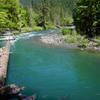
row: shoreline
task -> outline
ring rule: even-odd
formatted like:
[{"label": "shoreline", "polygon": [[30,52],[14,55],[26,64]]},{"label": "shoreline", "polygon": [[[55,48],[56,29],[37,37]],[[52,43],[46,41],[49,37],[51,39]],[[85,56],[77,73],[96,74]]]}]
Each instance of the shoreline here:
[{"label": "shoreline", "polygon": [[69,43],[65,41],[66,37],[66,35],[63,35],[55,33],[53,34],[48,34],[40,36],[39,39],[41,42],[47,45],[52,45],[56,46],[69,48],[76,49],[85,50],[96,51],[100,51],[100,45],[98,46],[97,47],[93,41],[89,41],[88,45],[85,47],[83,46],[82,48],[82,44],[78,42],[74,43]]},{"label": "shoreline", "polygon": [[7,70],[9,58],[10,47],[10,43],[8,41],[7,44],[1,48],[0,49],[0,86],[2,86],[6,83],[5,82],[7,75]]},{"label": "shoreline", "polygon": [[39,35],[39,39],[43,44],[48,45],[57,46],[61,47],[74,48],[78,48],[76,47],[78,46],[73,43],[69,45],[69,43],[66,43],[64,40],[65,38],[66,37],[60,34],[55,33],[53,34],[47,34],[40,36]]}]

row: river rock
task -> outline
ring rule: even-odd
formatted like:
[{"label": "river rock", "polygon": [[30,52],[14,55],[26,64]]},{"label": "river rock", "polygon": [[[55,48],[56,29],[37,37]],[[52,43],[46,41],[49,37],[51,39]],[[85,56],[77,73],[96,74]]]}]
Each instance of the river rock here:
[{"label": "river rock", "polygon": [[22,89],[23,91],[24,87],[20,87],[16,85],[13,84],[11,85],[2,86],[0,89],[0,100],[8,100],[8,99],[17,97],[17,96],[21,91]]},{"label": "river rock", "polygon": [[35,100],[36,98],[36,94],[35,94],[31,96],[26,96],[22,94],[20,94],[18,98],[18,100]]}]

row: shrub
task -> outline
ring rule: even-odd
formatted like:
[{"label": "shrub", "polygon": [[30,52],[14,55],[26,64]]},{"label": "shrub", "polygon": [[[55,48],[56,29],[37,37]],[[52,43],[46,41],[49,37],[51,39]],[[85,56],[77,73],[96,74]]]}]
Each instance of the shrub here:
[{"label": "shrub", "polygon": [[69,14],[68,13],[64,19],[62,19],[62,25],[67,25],[73,23],[73,20],[72,15]]},{"label": "shrub", "polygon": [[55,25],[51,22],[49,21],[47,22],[46,23],[46,28],[49,29],[55,29]]},{"label": "shrub", "polygon": [[72,32],[72,30],[65,28],[64,27],[61,31],[62,34],[65,35],[73,33]]},{"label": "shrub", "polygon": [[39,31],[43,29],[42,27],[37,26],[33,26],[33,31]]},{"label": "shrub", "polygon": [[68,43],[76,43],[77,42],[77,38],[73,36],[70,36],[64,40]]},{"label": "shrub", "polygon": [[67,36],[65,40],[67,43],[80,43],[80,45],[84,45],[87,46],[89,42],[89,40],[85,38],[85,37],[78,34],[72,34],[70,35],[71,34],[67,35]]},{"label": "shrub", "polygon": [[86,47],[88,46],[89,42],[89,40],[85,38],[83,38],[80,42],[81,46]]}]

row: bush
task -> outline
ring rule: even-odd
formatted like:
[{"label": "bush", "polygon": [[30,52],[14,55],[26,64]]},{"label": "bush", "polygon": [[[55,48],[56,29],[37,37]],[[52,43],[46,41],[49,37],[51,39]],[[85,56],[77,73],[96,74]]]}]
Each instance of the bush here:
[{"label": "bush", "polygon": [[62,19],[62,25],[67,25],[73,23],[73,20],[72,15],[69,14],[68,13],[64,19]]},{"label": "bush", "polygon": [[96,40],[97,45],[99,45],[100,47],[100,36],[95,36],[97,37],[94,37],[95,42]]},{"label": "bush", "polygon": [[71,34],[67,35],[66,39],[64,40],[68,43],[78,43],[83,46],[87,46],[89,44],[89,40],[85,38],[85,37],[78,34],[74,34],[70,35]]},{"label": "bush", "polygon": [[68,43],[76,43],[77,42],[77,38],[73,36],[70,36],[64,40]]},{"label": "bush", "polygon": [[87,47],[89,43],[89,40],[85,38],[84,38],[80,41],[80,45],[83,47]]},{"label": "bush", "polygon": [[65,35],[73,33],[72,32],[72,30],[65,28],[64,27],[61,31],[62,34]]},{"label": "bush", "polygon": [[37,26],[33,26],[33,31],[39,31],[43,29],[42,27]]},{"label": "bush", "polygon": [[51,22],[49,21],[47,22],[46,23],[46,28],[49,29],[55,29],[55,25]]},{"label": "bush", "polygon": [[42,30],[42,27],[36,26],[32,26],[34,27],[25,27],[20,30],[23,32],[29,32]]}]

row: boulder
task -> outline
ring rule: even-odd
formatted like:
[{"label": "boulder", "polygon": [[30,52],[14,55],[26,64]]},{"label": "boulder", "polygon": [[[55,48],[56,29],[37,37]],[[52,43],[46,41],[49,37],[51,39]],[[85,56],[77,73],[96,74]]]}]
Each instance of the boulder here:
[{"label": "boulder", "polygon": [[20,87],[16,85],[13,84],[11,85],[2,86],[0,89],[0,100],[7,100],[11,98],[16,98],[21,91],[22,89],[23,91],[24,87]]}]

